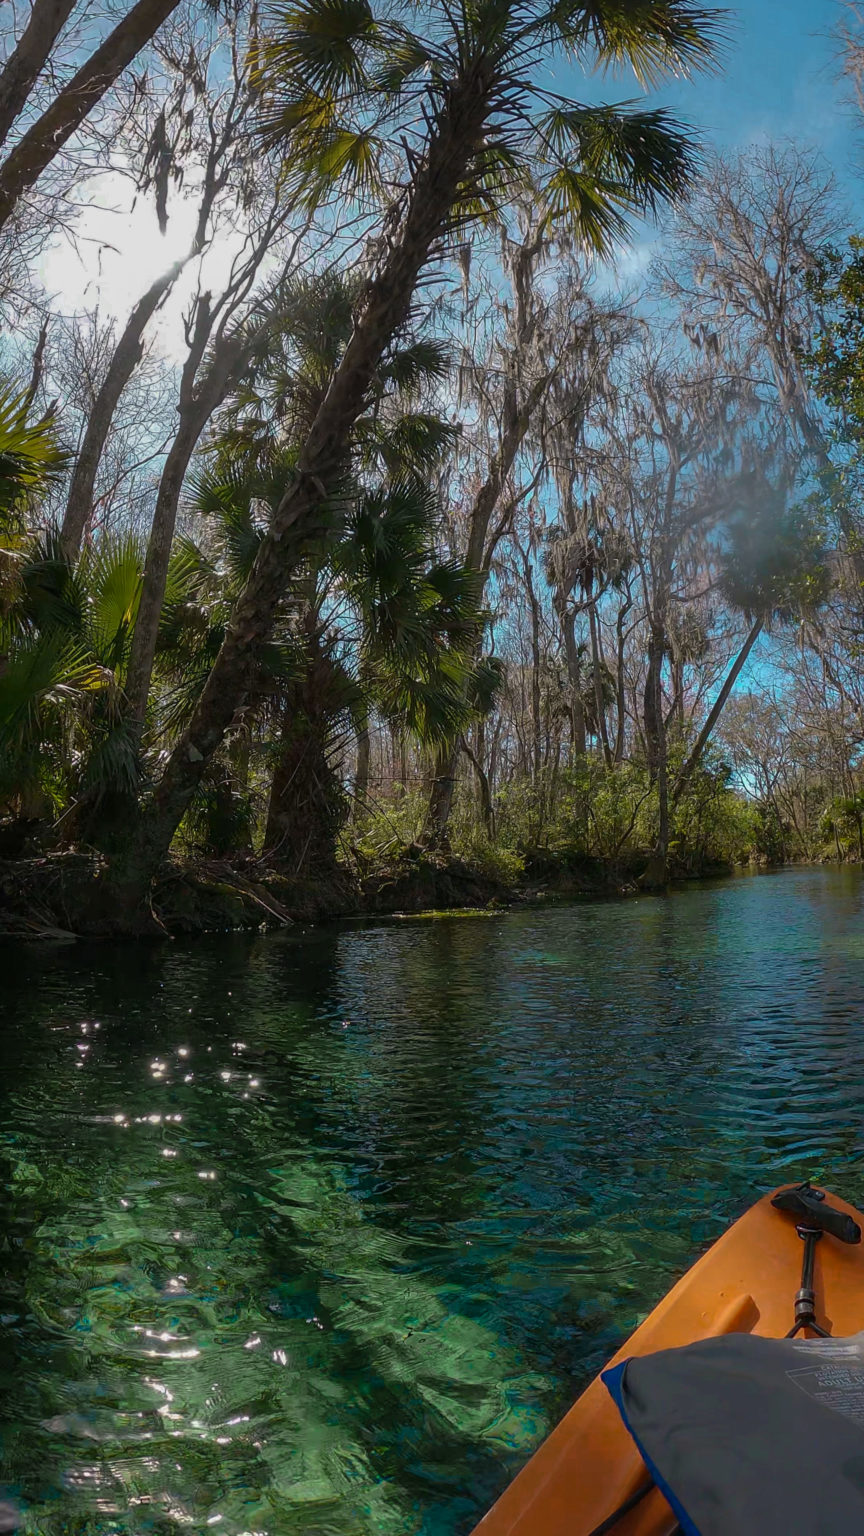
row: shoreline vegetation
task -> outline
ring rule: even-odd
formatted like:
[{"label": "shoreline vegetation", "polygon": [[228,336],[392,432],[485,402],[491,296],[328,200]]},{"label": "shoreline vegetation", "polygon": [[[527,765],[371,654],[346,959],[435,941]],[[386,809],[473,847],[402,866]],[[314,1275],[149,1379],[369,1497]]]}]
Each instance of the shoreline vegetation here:
[{"label": "shoreline vegetation", "polygon": [[[641,860],[631,868],[591,859],[526,861],[522,873],[496,874],[455,856],[408,849],[404,857],[363,878],[347,869],[316,881],[293,879],[253,862],[252,867],[205,859],[169,865],[153,884],[149,936],[171,938],[230,930],[271,930],[291,925],[387,917],[430,917],[455,912],[487,915],[512,906],[597,898],[621,898],[645,892],[638,879],[646,861]],[[100,856],[71,852],[0,863],[0,939],[71,939],[116,936],[110,921],[81,919],[90,909],[89,892],[102,873]],[[719,865],[680,879],[732,875],[736,867]]]},{"label": "shoreline vegetation", "polygon": [[[600,899],[615,900],[659,892],[644,879],[650,860],[644,855],[612,861],[540,849],[497,869],[458,855],[433,852],[414,844],[366,875],[347,865],[314,879],[289,877],[255,859],[239,863],[203,857],[171,861],[154,882],[147,938],[167,940],[228,931],[268,931],[296,925],[314,925],[352,920],[431,918],[455,914],[486,917],[513,907]],[[73,940],[122,936],[125,930],[102,918],[88,918],[92,905],[91,894],[101,875],[100,855],[69,851],[0,862],[0,940]],[[697,869],[674,869],[662,890],[673,890],[695,880],[729,878],[748,869],[769,873],[789,866],[751,860],[747,862],[709,861]]]},{"label": "shoreline vegetation", "polygon": [[[147,911],[136,923],[135,936],[154,940],[219,931],[273,929],[290,925],[464,911],[489,912],[517,905],[596,898],[613,899],[659,890],[687,880],[724,875],[746,866],[774,866],[789,861],[791,829],[733,786],[731,768],[713,749],[693,774],[670,816],[668,858],[658,875],[655,862],[660,793],[646,766],[628,762],[609,770],[595,752],[538,780],[516,778],[487,799],[471,771],[456,772],[444,839],[430,840],[428,825],[429,782],[421,778],[407,785],[394,779],[362,802],[340,802],[339,829],[313,844],[307,834],[300,860],[270,853],[265,825],[266,796],[221,792],[205,803],[201,815],[187,818],[171,852],[152,880]],[[125,913],[116,914],[100,900],[106,854],[71,841],[59,847],[56,823],[18,820],[0,827],[0,938],[122,937],[130,933]],[[812,858],[831,854],[823,826],[821,844],[806,850]],[[314,833],[320,821],[309,813],[303,832]],[[680,763],[672,756],[669,771],[677,780]],[[842,849],[854,853],[849,828]]]}]

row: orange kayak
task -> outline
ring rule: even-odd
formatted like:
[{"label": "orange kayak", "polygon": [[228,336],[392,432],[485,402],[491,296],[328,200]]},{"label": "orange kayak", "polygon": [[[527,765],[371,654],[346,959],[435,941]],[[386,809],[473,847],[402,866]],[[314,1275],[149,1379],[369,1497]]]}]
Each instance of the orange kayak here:
[{"label": "orange kayak", "polygon": [[[769,1194],[747,1211],[676,1284],[609,1364],[719,1335],[744,1332],[783,1339],[795,1319],[794,1299],[801,1283],[803,1244],[789,1215],[773,1208]],[[599,1377],[593,1381],[476,1528],[475,1536],[587,1536],[646,1484],[646,1470],[608,1392]],[[864,1330],[864,1245],[851,1246],[827,1236],[814,1245],[815,1322],[837,1338]],[[654,1489],[614,1525],[615,1536],[669,1536],[678,1528],[675,1516],[658,1489]],[[836,1196],[827,1195],[832,1207],[860,1220],[860,1213]]]}]

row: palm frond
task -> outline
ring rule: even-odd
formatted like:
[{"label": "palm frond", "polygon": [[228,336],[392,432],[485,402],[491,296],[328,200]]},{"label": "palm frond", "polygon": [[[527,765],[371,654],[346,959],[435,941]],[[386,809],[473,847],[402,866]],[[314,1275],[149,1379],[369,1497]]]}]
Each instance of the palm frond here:
[{"label": "palm frond", "polygon": [[7,658],[0,676],[0,745],[7,749],[25,744],[29,738],[39,741],[43,728],[42,713],[46,704],[55,705],[76,704],[84,695],[93,695],[110,681],[106,671],[95,662],[85,646],[58,633],[35,637],[20,646]]},{"label": "palm frond", "polygon": [[471,668],[468,683],[468,700],[472,710],[481,716],[488,714],[492,708],[503,687],[506,674],[505,664],[499,657],[487,654],[478,659]]},{"label": "palm frond", "polygon": [[590,49],[601,67],[614,68],[629,65],[643,87],[650,88],[668,78],[711,67],[727,36],[729,12],[695,5],[688,0],[559,0],[550,10],[550,21],[565,43],[575,51]]},{"label": "palm frond", "polygon": [[287,82],[308,91],[324,94],[359,88],[366,80],[365,56],[368,44],[377,36],[375,17],[367,0],[294,0],[294,4],[271,11],[269,34],[253,60],[253,84],[265,92],[275,84],[281,91]]},{"label": "palm frond", "polygon": [[140,787],[141,769],[137,732],[131,722],[118,717],[110,721],[101,733],[93,733],[79,785],[79,792],[97,806],[109,793],[133,797]]},{"label": "palm frond", "polygon": [[562,162],[540,187],[540,195],[551,219],[571,228],[586,248],[601,258],[611,257],[616,245],[627,239],[628,229],[626,219],[616,205],[621,199],[620,189],[612,182],[604,183],[597,177],[585,172],[579,164]]},{"label": "palm frond", "polygon": [[103,665],[116,670],[123,664],[130,644],[142,588],[144,565],[144,549],[142,541],[132,534],[115,538],[104,538],[81,558],[78,574],[88,595],[87,631],[91,646]]},{"label": "palm frond", "polygon": [[696,167],[692,133],[664,109],[642,110],[625,103],[594,107],[559,105],[537,121],[543,142],[567,164],[574,151],[584,174],[598,179],[598,189],[614,189],[615,200],[642,211],[656,211],[659,202],[680,196],[692,180]]},{"label": "palm frond", "polygon": [[428,591],[433,594],[434,620],[438,630],[453,646],[463,644],[471,640],[482,623],[483,616],[479,607],[481,576],[456,560],[439,562],[431,568],[425,578]]},{"label": "palm frond", "polygon": [[441,461],[446,452],[451,449],[458,435],[458,428],[430,412],[410,412],[389,421],[380,417],[370,422],[366,446],[381,462],[390,475],[403,475],[407,472],[426,473]]},{"label": "palm frond", "polygon": [[418,340],[409,345],[394,350],[379,369],[379,375],[383,382],[392,386],[401,393],[412,396],[427,384],[444,380],[449,374],[453,365],[450,349],[442,342],[427,338]]},{"label": "palm frond", "polygon": [[531,181],[523,151],[507,145],[500,139],[489,138],[474,156],[452,205],[449,220],[450,231],[455,233],[474,223],[493,225],[499,223],[504,209],[521,193],[531,195]]},{"label": "palm frond", "polygon": [[45,633],[56,632],[69,638],[80,634],[84,629],[87,600],[86,586],[62,551],[56,530],[50,529],[26,545],[18,570],[19,585],[14,615],[22,627]]},{"label": "palm frond", "polygon": [[192,503],[197,512],[214,520],[220,545],[229,571],[235,582],[242,582],[248,575],[265,533],[265,519],[256,515],[255,504],[263,491],[261,475],[257,466],[250,467],[242,462],[219,462],[214,469],[199,474],[192,483],[193,496]]},{"label": "palm frond", "polygon": [[54,424],[49,416],[32,419],[30,396],[7,381],[0,380],[0,526],[9,527],[26,498],[45,486],[62,467],[65,460],[57,442]]},{"label": "palm frond", "polygon": [[381,670],[375,678],[374,691],[375,704],[384,718],[396,722],[419,740],[432,746],[451,741],[470,722],[471,712],[465,692],[465,666],[460,657],[445,653],[433,669],[421,672],[391,669]]}]

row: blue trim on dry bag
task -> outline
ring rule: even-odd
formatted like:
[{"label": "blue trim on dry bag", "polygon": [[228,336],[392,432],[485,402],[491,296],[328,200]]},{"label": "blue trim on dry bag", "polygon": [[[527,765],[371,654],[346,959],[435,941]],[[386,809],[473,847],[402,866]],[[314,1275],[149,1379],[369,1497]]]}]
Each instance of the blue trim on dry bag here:
[{"label": "blue trim on dry bag", "polygon": [[629,1363],[629,1359],[601,1373],[601,1378],[618,1410],[625,1427],[633,1440],[647,1470],[656,1486],[668,1502],[677,1518],[684,1536],[701,1536],[699,1529],[693,1522],[675,1494],[645,1451],[629,1420],[624,1401],[624,1377]]}]

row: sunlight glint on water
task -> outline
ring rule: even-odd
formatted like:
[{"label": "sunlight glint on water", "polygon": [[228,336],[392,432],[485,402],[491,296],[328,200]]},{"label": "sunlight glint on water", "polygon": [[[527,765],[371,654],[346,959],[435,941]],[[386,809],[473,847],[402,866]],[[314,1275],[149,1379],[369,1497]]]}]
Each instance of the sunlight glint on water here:
[{"label": "sunlight glint on water", "polygon": [[0,1101],[5,1179],[0,1516],[31,1536],[135,1536],[216,1530],[222,1536],[453,1536],[470,1528],[585,1381],[728,1218],[775,1181],[811,1173],[864,1200],[864,891],[855,871],[801,871],[690,889],[670,897],[419,923],[148,947],[33,947],[5,953]]}]

